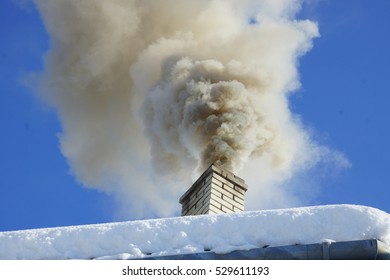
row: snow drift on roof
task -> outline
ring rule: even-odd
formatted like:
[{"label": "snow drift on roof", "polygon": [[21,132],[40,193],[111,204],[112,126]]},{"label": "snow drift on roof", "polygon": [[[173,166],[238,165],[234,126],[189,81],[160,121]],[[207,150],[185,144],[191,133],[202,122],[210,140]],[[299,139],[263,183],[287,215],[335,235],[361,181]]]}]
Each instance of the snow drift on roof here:
[{"label": "snow drift on roof", "polygon": [[147,256],[157,256],[204,252],[209,250],[218,253],[226,253],[235,250],[245,250],[258,247],[316,243],[326,240],[341,241],[348,241],[375,238],[390,246],[390,214],[377,209],[363,206],[347,205],[328,205],[321,206],[274,210],[255,211],[231,214],[193,216],[102,224],[28,230],[5,232],[0,232],[0,259],[124,259],[141,258]]}]

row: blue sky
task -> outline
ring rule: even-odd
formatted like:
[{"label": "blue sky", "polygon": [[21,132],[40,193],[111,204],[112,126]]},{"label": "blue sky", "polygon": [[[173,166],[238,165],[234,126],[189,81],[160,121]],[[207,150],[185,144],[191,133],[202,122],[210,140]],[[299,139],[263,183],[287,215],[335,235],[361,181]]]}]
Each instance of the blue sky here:
[{"label": "blue sky", "polygon": [[[315,1],[316,5],[306,5],[300,16],[318,21],[321,37],[314,40],[314,48],[300,60],[301,89],[292,96],[290,105],[294,113],[300,115],[304,124],[314,132],[316,140],[345,154],[351,163],[351,167],[328,179],[322,180],[321,190],[313,203],[320,204],[359,204],[375,207],[390,213],[390,177],[389,173],[390,113],[388,109],[390,102],[390,87],[389,82],[390,64],[389,1],[379,0],[368,1],[360,0],[352,1],[323,0]],[[60,151],[57,135],[62,130],[55,111],[41,102],[28,87],[22,85],[29,73],[42,71],[43,57],[48,48],[48,38],[38,13],[34,6],[25,1],[6,0],[0,3],[1,33],[0,56],[0,129],[2,133],[0,140],[0,231],[45,227],[108,222],[113,220],[114,204],[112,198],[102,193],[81,187],[70,173],[68,164]]]}]

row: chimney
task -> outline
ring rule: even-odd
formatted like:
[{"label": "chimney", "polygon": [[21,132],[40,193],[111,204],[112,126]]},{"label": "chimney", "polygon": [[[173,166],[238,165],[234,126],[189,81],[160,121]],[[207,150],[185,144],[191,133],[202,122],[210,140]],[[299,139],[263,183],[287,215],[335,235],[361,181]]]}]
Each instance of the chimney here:
[{"label": "chimney", "polygon": [[247,190],[247,186],[244,181],[244,180],[236,176],[231,172],[219,166],[212,164],[182,196],[179,201],[182,205],[182,216],[227,213],[231,213],[244,211],[244,195]]}]

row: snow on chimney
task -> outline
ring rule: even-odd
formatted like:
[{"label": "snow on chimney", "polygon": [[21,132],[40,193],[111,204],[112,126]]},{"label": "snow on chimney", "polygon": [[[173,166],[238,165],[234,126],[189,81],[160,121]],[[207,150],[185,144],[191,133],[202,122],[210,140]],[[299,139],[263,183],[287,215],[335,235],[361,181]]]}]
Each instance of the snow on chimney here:
[{"label": "snow on chimney", "polygon": [[231,172],[219,166],[212,164],[182,196],[179,201],[182,205],[182,216],[227,213],[239,212],[244,211],[244,195],[248,188],[243,179],[236,176]]}]

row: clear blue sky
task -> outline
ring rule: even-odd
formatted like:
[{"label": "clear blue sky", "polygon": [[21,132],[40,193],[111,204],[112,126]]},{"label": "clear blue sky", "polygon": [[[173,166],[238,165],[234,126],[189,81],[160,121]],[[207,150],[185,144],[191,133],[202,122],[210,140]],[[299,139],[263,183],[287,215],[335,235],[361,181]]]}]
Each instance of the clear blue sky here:
[{"label": "clear blue sky", "polygon": [[[300,68],[302,88],[291,99],[291,109],[301,116],[304,124],[312,129],[320,142],[345,154],[353,166],[334,177],[323,182],[316,204],[359,204],[375,207],[390,213],[390,109],[390,85],[389,81],[390,67],[390,2],[385,0],[317,0],[314,8],[306,7],[300,15],[318,22],[321,36],[315,40],[313,49],[301,59]],[[29,88],[23,86],[22,80],[31,72],[39,72],[43,66],[43,57],[48,48],[48,38],[38,13],[31,3],[21,7],[26,1],[5,0],[0,3],[1,35],[0,62],[0,231],[33,228],[108,222],[112,221],[113,203],[110,197],[96,191],[82,188],[70,174],[68,164],[59,149],[57,134],[62,130],[55,112],[40,102]]]}]

